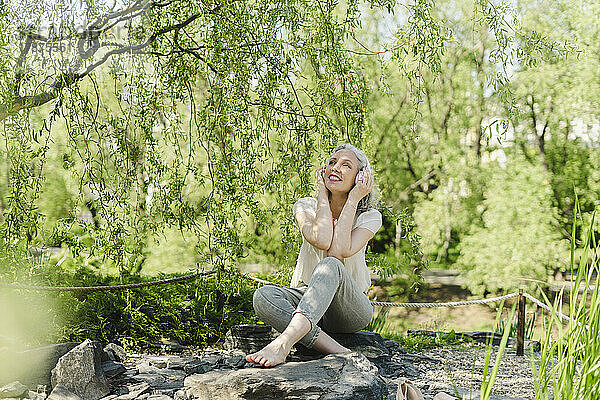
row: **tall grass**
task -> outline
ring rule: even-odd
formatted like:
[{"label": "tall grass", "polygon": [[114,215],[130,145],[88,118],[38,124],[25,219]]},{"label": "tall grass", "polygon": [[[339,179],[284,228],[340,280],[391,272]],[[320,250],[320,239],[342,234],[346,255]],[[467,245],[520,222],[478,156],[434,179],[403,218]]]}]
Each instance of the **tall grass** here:
[{"label": "tall grass", "polygon": [[[600,264],[598,258],[598,245],[594,234],[595,210],[588,224],[583,224],[583,240],[580,259],[576,262],[575,257],[577,216],[582,214],[576,198],[572,232],[570,266],[572,272],[576,278],[569,293],[569,310],[570,318],[566,326],[558,314],[563,312],[564,289],[556,297],[552,303],[544,293],[545,302],[551,307],[552,311],[545,321],[539,363],[532,357],[532,369],[535,380],[535,400],[593,400],[600,399],[600,290],[598,282],[590,286],[593,277],[600,275]],[[482,400],[489,400],[501,358],[506,346],[506,341],[513,322],[514,305],[505,326],[503,337],[492,370],[488,375],[492,348],[489,344],[484,365],[483,378],[480,395]],[[496,325],[503,307],[500,305]]]},{"label": "tall grass", "polygon": [[[583,242],[579,262],[575,262],[575,239],[576,216],[582,213],[576,200],[572,232],[571,253],[571,268],[573,272],[577,266],[576,278],[569,294],[570,319],[566,327],[554,311],[547,320],[545,326],[545,334],[542,343],[539,366],[532,366],[536,379],[536,400],[549,399],[600,399],[600,294],[597,282],[592,288],[589,284],[593,276],[599,273],[598,248],[594,232],[595,211],[592,215],[591,221],[584,227]],[[555,311],[562,312],[562,299],[564,294],[562,290],[554,302],[546,301]]]},{"label": "tall grass", "polygon": [[[487,400],[490,398],[492,389],[500,366],[501,360],[507,345],[510,331],[513,324],[515,311],[517,302],[514,302],[507,320],[505,324],[505,328],[501,340],[496,356],[495,362],[490,372],[490,366],[493,338],[494,337],[490,337],[487,347],[487,349],[482,376],[482,384],[480,390],[480,398],[483,400]],[[498,309],[495,325],[496,329],[499,325],[500,319],[504,306],[504,301],[502,301]]]}]

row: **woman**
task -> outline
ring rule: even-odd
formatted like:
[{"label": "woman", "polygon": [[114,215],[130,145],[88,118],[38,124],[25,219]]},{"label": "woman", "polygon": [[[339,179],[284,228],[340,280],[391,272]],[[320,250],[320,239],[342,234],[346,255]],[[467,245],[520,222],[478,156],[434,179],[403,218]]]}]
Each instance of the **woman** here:
[{"label": "woman", "polygon": [[365,153],[348,143],[336,147],[325,165],[315,171],[315,181],[317,192],[316,198],[302,198],[294,204],[293,209],[295,221],[303,236],[303,240],[290,288],[267,285],[254,292],[253,305],[257,316],[280,332],[279,336],[260,351],[245,357],[248,361],[271,367],[284,362],[292,347],[297,342],[327,354],[350,351],[330,337],[325,331],[333,333],[351,333],[367,327],[374,311],[366,294],[370,286],[370,274],[365,262],[365,251],[367,243],[381,226],[381,214],[374,208],[373,179]]}]

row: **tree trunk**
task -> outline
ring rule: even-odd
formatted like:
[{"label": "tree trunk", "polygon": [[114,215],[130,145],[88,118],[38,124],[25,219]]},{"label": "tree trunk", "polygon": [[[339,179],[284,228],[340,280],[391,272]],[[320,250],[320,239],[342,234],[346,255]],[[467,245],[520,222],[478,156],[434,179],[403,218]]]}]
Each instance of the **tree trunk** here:
[{"label": "tree trunk", "polygon": [[396,220],[395,235],[394,244],[395,256],[396,258],[400,257],[400,243],[402,235],[402,225],[400,220],[398,220],[397,222]]},{"label": "tree trunk", "polygon": [[[541,134],[538,134],[538,124],[537,115],[534,108],[535,100],[534,95],[529,95],[530,100],[528,104],[530,107],[530,115],[532,120],[532,124],[533,132],[537,140],[537,146],[539,155],[542,163],[546,171],[549,171],[549,169],[545,153],[545,135],[547,131],[548,127],[548,118],[542,129]],[[550,114],[553,108],[551,104],[550,109]]]},{"label": "tree trunk", "polygon": [[476,65],[478,85],[478,103],[476,129],[475,148],[476,155],[478,162],[481,158],[482,149],[481,142],[483,138],[483,120],[485,103],[484,98],[484,86],[483,65],[485,52],[485,48],[482,41],[481,43],[480,41],[478,57],[476,60]]}]

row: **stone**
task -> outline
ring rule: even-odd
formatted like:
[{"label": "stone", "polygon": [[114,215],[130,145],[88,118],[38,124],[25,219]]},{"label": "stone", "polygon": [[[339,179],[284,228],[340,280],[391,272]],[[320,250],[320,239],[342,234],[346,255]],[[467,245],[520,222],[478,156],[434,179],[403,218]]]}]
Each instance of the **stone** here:
[{"label": "stone", "polygon": [[172,356],[174,357],[169,357],[167,360],[167,364],[164,368],[171,369],[183,370],[183,369],[185,365],[188,361],[182,357],[176,356]]},{"label": "stone", "polygon": [[176,391],[173,396],[174,400],[187,400],[187,396],[184,389],[179,389],[181,390]]},{"label": "stone", "polygon": [[126,389],[126,393],[122,394],[118,396],[112,400],[131,400],[135,399],[144,394],[150,392],[151,388],[149,384],[144,382],[145,383],[141,383],[129,386]]},{"label": "stone", "polygon": [[151,395],[146,398],[149,400],[173,400],[172,397],[162,394],[154,394],[156,395]]},{"label": "stone", "polygon": [[274,368],[251,368],[232,371],[214,371],[188,376],[184,383],[188,399],[210,400],[214,399],[225,400],[272,400],[285,398],[313,400],[370,400],[381,399],[386,389],[385,383],[378,375],[377,368],[363,355],[353,352],[342,354],[333,354],[317,360],[302,362],[288,362]]},{"label": "stone", "polygon": [[184,371],[186,375],[199,374],[205,373],[214,369],[214,365],[212,366],[207,363],[203,361],[198,361],[184,365]]},{"label": "stone", "polygon": [[455,397],[443,392],[436,394],[433,399],[434,400],[456,400],[456,397]]},{"label": "stone", "polygon": [[232,326],[226,334],[225,340],[223,345],[224,349],[229,350],[235,349],[240,350],[246,354],[258,351],[271,342],[276,337],[276,333],[269,325],[249,324]]},{"label": "stone", "polygon": [[145,359],[141,364],[146,364],[152,367],[160,369],[165,368],[166,368],[168,361],[168,356],[153,356]]},{"label": "stone", "polygon": [[166,382],[166,378],[161,375],[157,373],[142,373],[134,376],[133,379],[140,382],[144,382],[148,384],[153,387],[156,386],[160,385]]},{"label": "stone", "polygon": [[[364,331],[360,331],[352,334],[331,334],[329,335],[345,347],[358,352],[367,352],[371,354],[375,357],[382,355],[390,355],[390,348],[394,346],[389,344],[390,340],[383,338],[379,333]],[[364,354],[368,357],[372,357],[371,355]]]},{"label": "stone", "polygon": [[239,368],[243,367],[246,363],[245,357],[241,355],[237,355],[226,358],[225,361],[224,359],[226,365],[227,365],[232,368]]},{"label": "stone", "polygon": [[109,379],[113,378],[122,374],[126,372],[127,370],[124,365],[110,360],[102,363],[101,366],[105,376]]},{"label": "stone", "polygon": [[17,398],[24,397],[27,392],[28,394],[28,388],[24,385],[18,381],[15,381],[4,386],[0,388],[0,399],[11,398]]},{"label": "stone", "polygon": [[29,390],[27,396],[27,398],[34,400],[45,400],[47,397],[48,396],[44,393],[43,392],[41,393],[34,391]]},{"label": "stone", "polygon": [[101,367],[102,349],[100,342],[94,342],[88,339],[70,351],[59,359],[56,366],[52,371],[51,381],[53,386],[61,385],[71,392],[78,396],[83,400],[97,400],[109,394],[110,388]]},{"label": "stone", "polygon": [[127,352],[122,347],[114,343],[110,343],[104,347],[103,352],[103,357],[102,361],[119,361],[121,362],[126,360],[127,356]]},{"label": "stone", "polygon": [[84,400],[76,394],[71,391],[66,387],[60,384],[54,387],[54,388],[46,400]]}]

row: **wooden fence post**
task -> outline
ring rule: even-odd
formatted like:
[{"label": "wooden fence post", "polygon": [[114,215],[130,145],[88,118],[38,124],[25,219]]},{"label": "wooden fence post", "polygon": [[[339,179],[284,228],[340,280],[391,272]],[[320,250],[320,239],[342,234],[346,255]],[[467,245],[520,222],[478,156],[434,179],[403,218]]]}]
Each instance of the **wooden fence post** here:
[{"label": "wooden fence post", "polygon": [[517,336],[516,351],[516,355],[520,356],[524,355],[524,346],[525,324],[525,298],[523,295],[523,289],[519,289],[518,306]]}]

